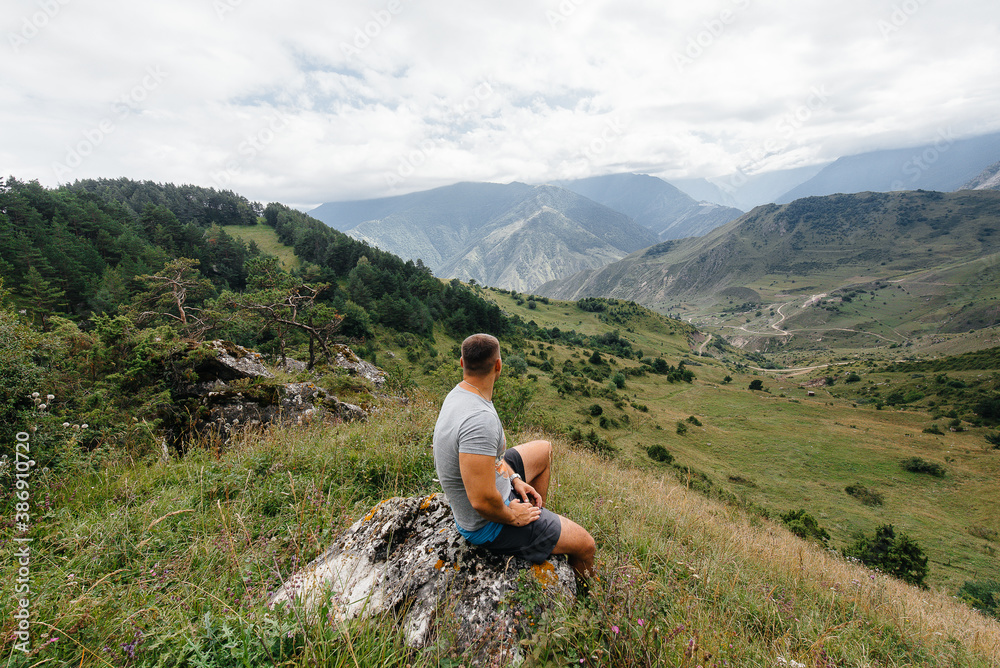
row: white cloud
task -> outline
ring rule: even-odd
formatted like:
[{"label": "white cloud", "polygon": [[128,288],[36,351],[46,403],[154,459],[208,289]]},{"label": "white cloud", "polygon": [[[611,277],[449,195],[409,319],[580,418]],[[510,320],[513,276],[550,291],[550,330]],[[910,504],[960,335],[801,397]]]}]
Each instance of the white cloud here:
[{"label": "white cloud", "polygon": [[407,192],[462,180],[537,181],[635,169],[676,177],[721,175],[748,165],[756,171],[826,160],[854,152],[918,144],[948,126],[958,135],[1000,130],[1000,88],[993,69],[1000,53],[996,5],[986,0],[844,0],[838,3],[805,3],[788,0],[717,0],[707,3],[660,3],[649,0],[524,0],[484,4],[374,0],[347,4],[299,0],[279,5],[252,0],[185,0],[155,4],[108,0],[8,0],[0,11],[6,75],[0,84],[0,171],[49,184],[83,177],[121,176],[229,187],[258,200],[306,203]]}]

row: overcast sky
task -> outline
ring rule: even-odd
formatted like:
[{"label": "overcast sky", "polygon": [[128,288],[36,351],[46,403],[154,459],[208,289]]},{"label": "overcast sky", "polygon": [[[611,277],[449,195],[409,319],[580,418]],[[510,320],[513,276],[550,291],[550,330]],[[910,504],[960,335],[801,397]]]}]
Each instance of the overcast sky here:
[{"label": "overcast sky", "polygon": [[649,0],[508,0],[504,2],[385,0],[345,2],[237,0],[4,0],[1,8],[0,173],[53,185],[89,177],[123,177],[228,188],[261,202],[278,201],[302,207],[328,201],[400,194],[461,181],[534,182],[634,170],[669,178],[722,176],[741,169],[748,173],[811,164],[873,149],[907,147],[933,141],[941,131],[967,137],[1000,130],[1000,4],[993,0],[709,0],[705,2]]}]

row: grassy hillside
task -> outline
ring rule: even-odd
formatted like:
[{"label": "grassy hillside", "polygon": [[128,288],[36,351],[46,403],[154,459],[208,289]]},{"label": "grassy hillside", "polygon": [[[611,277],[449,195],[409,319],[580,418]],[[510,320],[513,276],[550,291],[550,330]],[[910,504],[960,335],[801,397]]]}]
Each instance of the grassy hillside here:
[{"label": "grassy hillside", "polygon": [[268,254],[278,257],[284,269],[288,271],[298,269],[301,265],[301,260],[295,254],[292,248],[284,244],[279,240],[274,228],[259,222],[256,226],[227,225],[222,228],[229,234],[242,240],[247,243],[254,242],[260,250]]},{"label": "grassy hillside", "polygon": [[[531,309],[528,296],[485,290],[505,312],[544,327],[595,335],[616,330],[645,358],[661,356],[673,367],[682,362],[697,376],[693,382],[669,382],[666,376],[650,372],[632,376],[644,366],[639,359],[604,354],[600,366],[588,362],[595,348],[532,340],[506,347],[507,372],[513,374],[512,356],[527,362],[519,383],[532,393],[532,420],[590,449],[610,455],[618,464],[671,476],[711,496],[772,515],[802,508],[816,517],[831,534],[831,546],[844,547],[857,532],[871,533],[879,524],[892,524],[914,537],[931,558],[929,582],[953,593],[965,582],[987,579],[1000,570],[996,519],[990,509],[1000,503],[995,481],[1000,475],[1000,454],[984,438],[993,430],[972,425],[974,396],[1000,389],[988,372],[980,386],[970,380],[965,399],[952,387],[946,401],[925,388],[922,402],[879,406],[896,391],[910,392],[911,373],[887,371],[860,360],[800,373],[753,371],[754,362],[735,350],[704,339],[690,325],[623,302],[602,312],[583,311],[574,303],[537,299]],[[443,389],[459,379],[451,356],[419,353],[417,382]],[[914,456],[942,464],[948,471],[943,479],[906,472],[899,463]],[[866,506],[844,490],[856,484],[878,492],[885,500],[879,507]],[[943,415],[958,407],[966,431],[950,432]],[[648,453],[656,445],[674,457],[671,463],[656,462]],[[922,433],[937,419],[944,431],[942,435]],[[610,389],[611,378],[624,371],[624,387]],[[749,391],[749,383],[761,379],[767,391]],[[831,388],[821,384],[827,375],[842,379]],[[857,384],[842,381],[850,372],[859,374]],[[436,346],[443,354],[453,344],[440,340]],[[974,377],[983,371],[963,371]]]},{"label": "grassy hillside", "polygon": [[[9,649],[14,620],[4,614],[1,631],[7,648],[5,665],[140,666],[330,665],[335,666],[456,666],[463,661],[447,647],[448,626],[459,622],[443,614],[436,623],[443,643],[418,654],[406,649],[393,618],[340,624],[267,614],[265,596],[295,569],[319,554],[338,533],[383,497],[434,492],[429,443],[438,397],[423,395],[402,407],[394,403],[364,424],[279,429],[246,436],[223,452],[196,449],[183,459],[144,464],[112,459],[89,474],[36,474],[31,487],[38,509],[32,536],[34,652],[30,657]],[[544,435],[554,437],[556,454],[550,506],[590,528],[599,542],[598,575],[589,598],[561,605],[535,621],[524,648],[530,665],[704,665],[761,666],[795,661],[808,666],[991,666],[1000,660],[1000,624],[983,618],[944,592],[919,590],[845,561],[740,508],[707,499],[663,472],[626,466],[578,448],[557,435],[534,431],[509,434],[513,442]],[[5,581],[13,580],[13,559],[0,564]]]}]

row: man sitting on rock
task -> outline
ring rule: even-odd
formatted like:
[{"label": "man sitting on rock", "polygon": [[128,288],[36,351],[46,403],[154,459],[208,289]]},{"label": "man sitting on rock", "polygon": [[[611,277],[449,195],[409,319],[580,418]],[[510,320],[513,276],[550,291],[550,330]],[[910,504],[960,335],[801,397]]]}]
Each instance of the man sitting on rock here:
[{"label": "man sitting on rock", "polygon": [[474,334],[462,343],[460,364],[463,370],[463,380],[451,391],[443,402],[433,435],[434,460],[439,480],[447,496],[460,533],[470,542],[496,553],[515,556],[539,564],[553,554],[568,554],[570,564],[579,576],[591,575],[596,547],[592,536],[576,523],[544,508],[550,477],[551,443],[543,440],[533,441],[508,449],[501,421],[491,400],[495,382],[503,367],[498,339],[486,334]]}]

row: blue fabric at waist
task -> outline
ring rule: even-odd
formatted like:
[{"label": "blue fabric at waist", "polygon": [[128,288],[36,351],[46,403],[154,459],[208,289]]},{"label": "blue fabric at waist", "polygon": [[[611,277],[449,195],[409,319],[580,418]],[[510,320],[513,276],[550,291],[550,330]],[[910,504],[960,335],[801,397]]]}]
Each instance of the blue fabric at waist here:
[{"label": "blue fabric at waist", "polygon": [[[475,531],[469,531],[460,526],[456,520],[456,525],[458,532],[471,543],[475,545],[479,545],[490,542],[496,539],[502,529],[502,525],[496,522],[488,521],[486,525]],[[509,505],[514,496],[513,489],[511,495],[505,501],[505,505]]]}]

